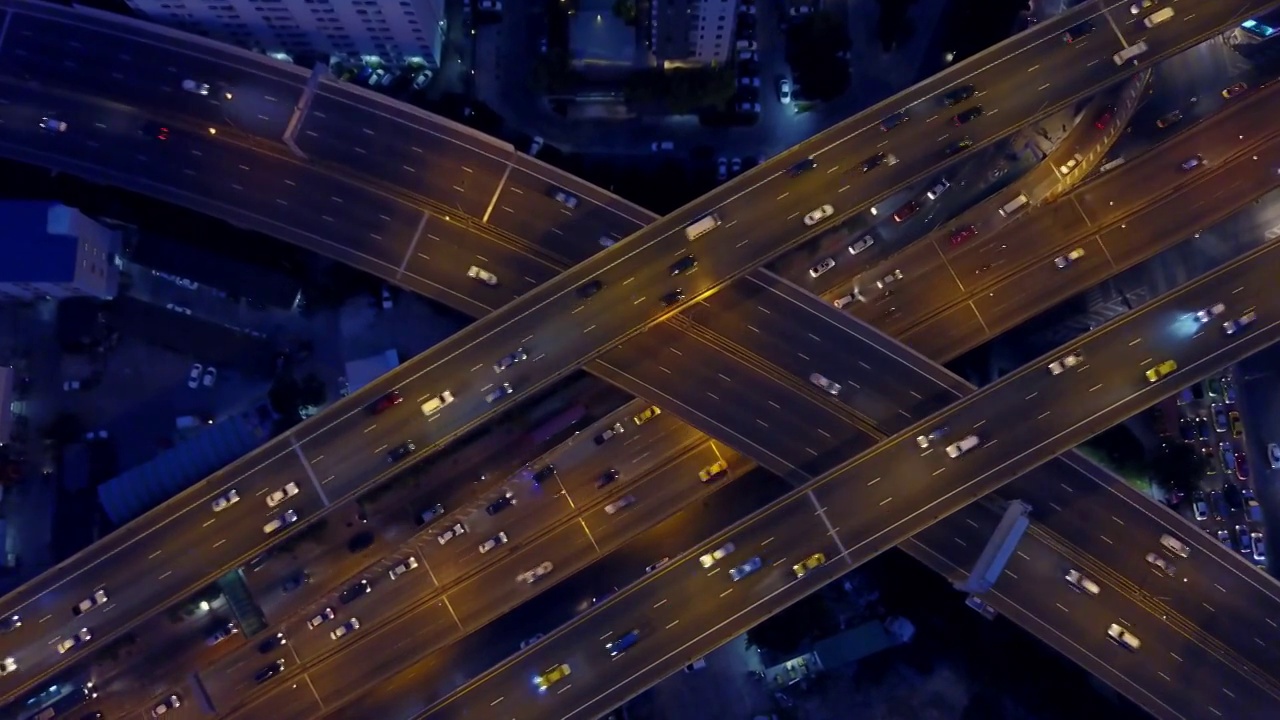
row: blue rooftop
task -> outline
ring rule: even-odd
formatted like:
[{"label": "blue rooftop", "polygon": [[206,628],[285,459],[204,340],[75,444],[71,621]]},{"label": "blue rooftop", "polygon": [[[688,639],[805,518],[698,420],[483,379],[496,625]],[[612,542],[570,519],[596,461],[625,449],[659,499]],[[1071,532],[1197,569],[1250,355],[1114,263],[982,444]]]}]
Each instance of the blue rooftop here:
[{"label": "blue rooftop", "polygon": [[0,237],[0,282],[58,283],[72,281],[76,271],[76,256],[79,239],[69,235],[50,235],[47,228],[50,208],[57,204],[49,201],[19,200],[0,202],[0,227],[5,228]]}]

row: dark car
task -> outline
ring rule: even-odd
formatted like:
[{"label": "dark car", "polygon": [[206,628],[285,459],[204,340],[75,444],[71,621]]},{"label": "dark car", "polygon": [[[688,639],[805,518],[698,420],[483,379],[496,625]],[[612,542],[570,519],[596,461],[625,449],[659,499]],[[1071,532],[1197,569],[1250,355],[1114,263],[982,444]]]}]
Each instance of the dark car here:
[{"label": "dark car", "polygon": [[492,516],[497,514],[507,508],[516,504],[516,500],[512,491],[508,491],[486,507],[486,513]]},{"label": "dark car", "polygon": [[695,256],[691,255],[687,255],[674,263],[669,267],[670,275],[677,276],[688,273],[696,269],[698,262]]},{"label": "dark car", "polygon": [[441,516],[444,512],[444,508],[442,504],[436,504],[421,512],[417,516],[416,523],[419,527],[427,524]]},{"label": "dark car", "polygon": [[1197,436],[1196,430],[1192,422],[1187,418],[1181,418],[1179,421],[1179,432],[1183,441],[1188,442],[1193,442],[1196,440]]},{"label": "dark car", "polygon": [[947,146],[945,153],[948,156],[953,156],[962,152],[972,147],[975,143],[969,138],[963,138]]},{"label": "dark car", "polygon": [[624,652],[635,644],[641,635],[639,629],[633,629],[628,632],[616,638],[607,644],[606,648],[611,657],[616,656]]},{"label": "dark car", "polygon": [[286,594],[291,593],[310,581],[310,575],[304,571],[299,571],[285,580],[281,586],[282,593]]},{"label": "dark car", "polygon": [[22,625],[22,623],[19,615],[12,615],[0,622],[0,634],[7,634],[15,630]]},{"label": "dark car", "polygon": [[349,587],[340,594],[339,599],[340,603],[344,605],[350,604],[371,591],[372,587],[368,580],[362,580]]},{"label": "dark car", "polygon": [[860,167],[861,173],[867,173],[884,164],[893,164],[897,161],[895,157],[885,152],[880,152],[862,161]]},{"label": "dark car", "polygon": [[578,296],[584,299],[589,299],[599,292],[604,286],[600,280],[593,280],[578,288],[577,293]]},{"label": "dark car", "polygon": [[943,102],[948,106],[954,106],[959,104],[972,97],[976,94],[976,89],[974,85],[970,84],[962,86],[956,88],[942,96]]},{"label": "dark car", "polygon": [[670,307],[683,301],[686,297],[683,290],[675,290],[661,297],[660,301],[664,307]]},{"label": "dark car", "polygon": [[370,413],[375,415],[379,414],[392,407],[399,404],[403,401],[403,397],[396,391],[391,391],[380,398],[370,406]]},{"label": "dark car", "polygon": [[1201,417],[1196,417],[1195,422],[1199,437],[1203,440],[1208,440],[1212,435],[1212,428],[1207,418]]},{"label": "dark car", "polygon": [[952,120],[954,125],[959,126],[963,125],[982,116],[984,112],[982,106],[978,105],[970,108],[955,115]]},{"label": "dark car", "polygon": [[347,547],[348,551],[353,554],[358,553],[374,545],[375,537],[372,532],[364,531],[354,535],[348,540]]},{"label": "dark car", "polygon": [[817,167],[816,161],[812,158],[806,158],[794,164],[787,170],[790,177],[796,177],[808,171]]},{"label": "dark car", "polygon": [[595,486],[599,489],[607,486],[617,480],[620,476],[620,472],[615,469],[609,469],[602,474],[598,479]]},{"label": "dark car", "polygon": [[159,140],[168,140],[171,132],[169,128],[157,122],[150,121],[143,124],[139,131],[139,134]]},{"label": "dark car", "polygon": [[909,120],[909,114],[905,110],[893,114],[885,118],[880,124],[881,130],[886,132],[893,129]]},{"label": "dark car", "polygon": [[270,654],[280,647],[287,644],[287,640],[283,632],[278,632],[265,638],[258,644],[257,649],[260,654]]},{"label": "dark car", "polygon": [[285,661],[281,659],[259,670],[254,677],[255,681],[260,684],[269,680],[282,672],[285,666]]},{"label": "dark car", "polygon": [[556,469],[554,465],[548,464],[535,471],[532,476],[532,480],[535,485],[540,485],[553,477],[556,473]]},{"label": "dark car", "polygon": [[396,463],[403,460],[412,454],[416,449],[416,445],[411,441],[407,441],[389,451],[387,455],[389,462]]},{"label": "dark car", "polygon": [[1062,37],[1065,43],[1073,43],[1089,35],[1096,29],[1092,22],[1085,21],[1074,26],[1063,33]]},{"label": "dark car", "polygon": [[893,213],[893,219],[897,222],[902,222],[914,215],[920,209],[919,202],[912,200],[906,203]]},{"label": "dark car", "polygon": [[1096,118],[1094,124],[1097,129],[1105,129],[1110,123],[1114,117],[1117,109],[1115,105],[1106,105]]}]

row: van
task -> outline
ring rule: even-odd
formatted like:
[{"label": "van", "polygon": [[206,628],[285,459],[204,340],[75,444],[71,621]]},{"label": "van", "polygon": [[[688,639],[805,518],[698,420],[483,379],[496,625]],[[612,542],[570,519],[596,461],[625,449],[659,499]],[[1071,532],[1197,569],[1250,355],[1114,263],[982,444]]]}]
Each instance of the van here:
[{"label": "van", "polygon": [[1008,217],[1021,209],[1028,204],[1029,200],[1025,193],[1017,195],[1018,196],[1000,208],[999,212],[1002,217]]},{"label": "van", "polygon": [[1161,545],[1167,550],[1175,555],[1184,558],[1189,557],[1191,550],[1185,543],[1169,534],[1163,534],[1160,539]]},{"label": "van", "polygon": [[1174,17],[1175,13],[1174,8],[1164,8],[1144,18],[1143,22],[1146,27],[1150,28],[1167,21]]},{"label": "van", "polygon": [[1149,49],[1144,40],[1128,47],[1113,55],[1113,60],[1116,65],[1121,65],[1145,52]]},{"label": "van", "polygon": [[980,444],[980,438],[976,435],[970,435],[946,447],[946,452],[949,457],[953,458],[957,458],[966,452],[976,447]]},{"label": "van", "polygon": [[719,226],[721,222],[717,215],[713,213],[705,216],[686,227],[685,232],[687,239],[693,240],[710,231]]},{"label": "van", "polygon": [[450,391],[445,391],[440,394],[430,399],[421,406],[423,414],[429,416],[436,412],[453,401],[454,397]]}]

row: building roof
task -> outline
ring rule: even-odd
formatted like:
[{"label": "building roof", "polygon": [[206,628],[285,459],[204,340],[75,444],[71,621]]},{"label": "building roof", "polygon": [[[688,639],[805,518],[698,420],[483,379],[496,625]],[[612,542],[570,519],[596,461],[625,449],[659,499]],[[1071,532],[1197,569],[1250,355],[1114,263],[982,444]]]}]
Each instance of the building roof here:
[{"label": "building roof", "polygon": [[653,0],[656,11],[656,16],[650,29],[654,56],[660,60],[677,60],[689,58],[691,52],[690,34],[696,25],[699,17],[693,0]]},{"label": "building roof", "polygon": [[901,643],[901,639],[889,632],[881,622],[870,621],[857,627],[840,633],[815,643],[813,651],[825,669],[831,670],[847,665]]},{"label": "building roof", "polygon": [[58,203],[31,200],[0,201],[0,222],[6,230],[0,236],[0,282],[61,283],[73,280],[76,272],[76,256],[79,244],[78,238],[68,235],[48,233],[49,210]]},{"label": "building roof", "polygon": [[293,307],[300,288],[300,284],[284,274],[258,265],[235,261],[190,245],[163,238],[142,237],[131,252],[128,260],[143,266],[181,276],[221,290],[235,297],[253,301],[276,308],[289,309]]}]

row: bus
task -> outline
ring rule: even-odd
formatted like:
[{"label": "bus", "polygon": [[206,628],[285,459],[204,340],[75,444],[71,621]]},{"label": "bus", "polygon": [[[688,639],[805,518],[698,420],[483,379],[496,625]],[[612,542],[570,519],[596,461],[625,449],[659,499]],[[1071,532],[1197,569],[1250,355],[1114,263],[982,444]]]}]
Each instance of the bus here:
[{"label": "bus", "polygon": [[62,717],[98,696],[91,681],[90,682],[83,685],[71,684],[55,684],[29,699],[19,713],[16,720],[54,720]]}]

